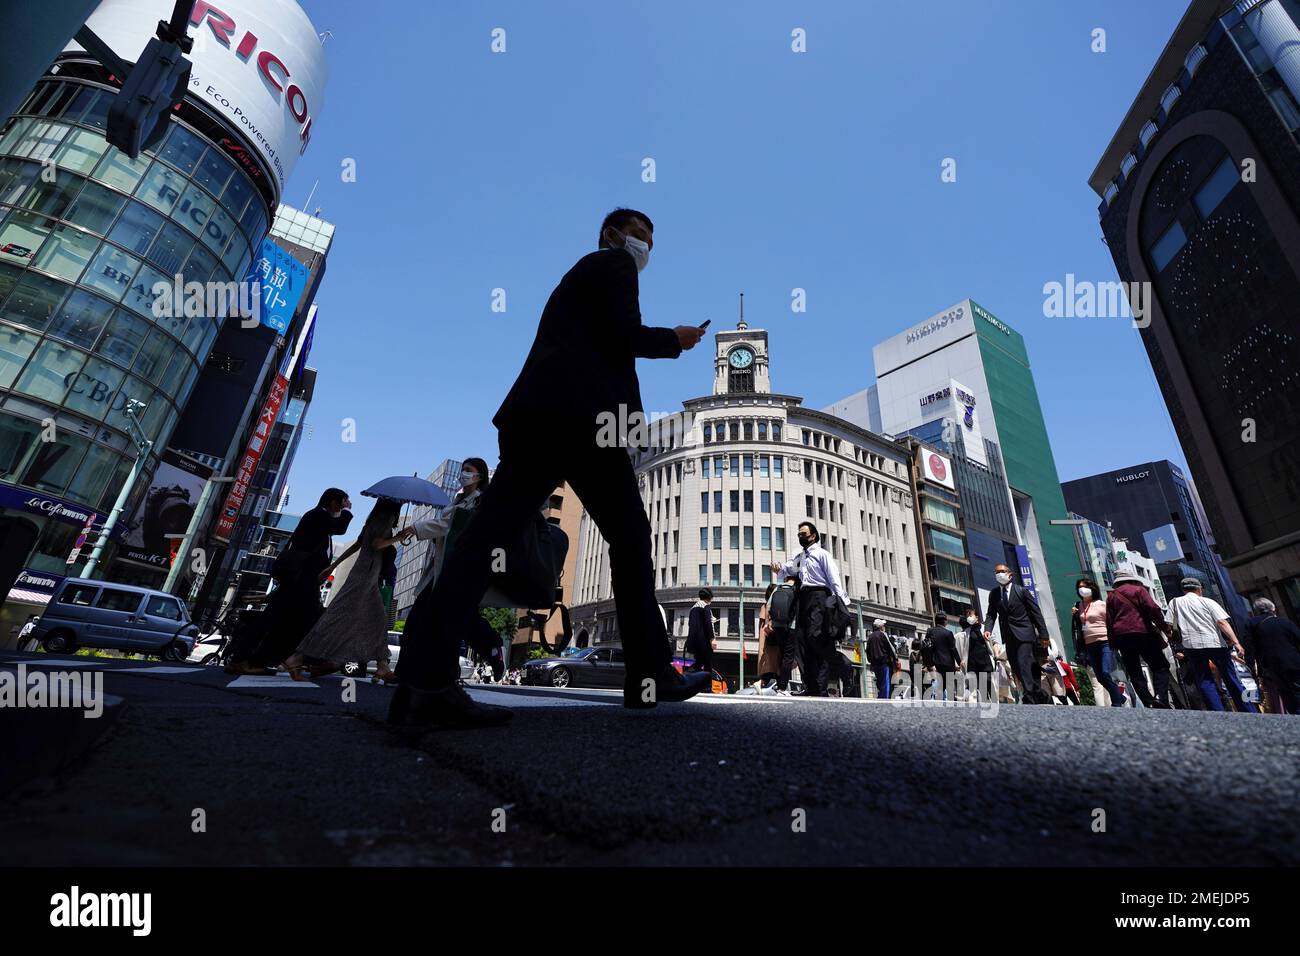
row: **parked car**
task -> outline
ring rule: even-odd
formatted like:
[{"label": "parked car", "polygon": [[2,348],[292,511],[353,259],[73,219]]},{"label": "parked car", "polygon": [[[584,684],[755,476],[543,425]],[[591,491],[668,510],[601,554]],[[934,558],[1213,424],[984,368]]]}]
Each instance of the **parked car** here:
[{"label": "parked car", "polygon": [[225,636],[219,632],[210,632],[199,637],[194,645],[192,650],[186,659],[190,663],[194,663],[206,665],[219,663],[219,657],[226,641]]},{"label": "parked car", "polygon": [[624,653],[621,646],[605,646],[581,649],[570,656],[538,659],[525,662],[522,684],[536,686],[571,687],[623,688],[625,674]]},{"label": "parked car", "polygon": [[67,654],[81,647],[119,650],[137,654],[156,655],[170,661],[184,661],[192,652],[199,628],[190,621],[185,604],[172,594],[141,587],[69,577],[60,583],[32,635],[48,653]]},{"label": "parked car", "polygon": [[[388,646],[390,655],[389,666],[396,669],[400,656],[402,632],[398,631],[388,631]],[[360,676],[365,672],[371,672],[375,670],[374,662],[361,662],[351,661],[344,664],[342,670],[346,676]],[[472,661],[463,656],[459,658],[460,680],[468,680],[474,673],[475,667]]]}]

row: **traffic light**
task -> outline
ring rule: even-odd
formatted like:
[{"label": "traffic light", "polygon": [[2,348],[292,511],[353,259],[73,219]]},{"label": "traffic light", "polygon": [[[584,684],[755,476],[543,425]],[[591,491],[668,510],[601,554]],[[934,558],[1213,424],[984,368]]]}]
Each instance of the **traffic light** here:
[{"label": "traffic light", "polygon": [[155,145],[166,132],[169,112],[182,100],[189,83],[192,64],[185,56],[181,45],[154,37],[150,40],[141,56],[130,72],[109,110],[106,138],[109,143],[134,159],[144,150]]}]

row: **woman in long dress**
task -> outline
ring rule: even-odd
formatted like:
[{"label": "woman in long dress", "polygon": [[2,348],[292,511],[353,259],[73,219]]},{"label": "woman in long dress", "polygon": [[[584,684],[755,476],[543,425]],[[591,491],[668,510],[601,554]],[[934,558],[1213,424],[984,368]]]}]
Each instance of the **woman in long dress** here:
[{"label": "woman in long dress", "polygon": [[376,678],[387,683],[396,682],[395,674],[389,666],[388,617],[380,590],[380,576],[384,562],[384,552],[395,546],[403,534],[394,534],[400,513],[400,503],[380,497],[365,524],[358,540],[355,563],[347,577],[319,620],[283,665],[295,680],[307,679],[302,674],[306,658],[325,660],[325,666],[307,668],[313,676],[332,672],[348,661],[367,662],[374,659],[377,663]]}]

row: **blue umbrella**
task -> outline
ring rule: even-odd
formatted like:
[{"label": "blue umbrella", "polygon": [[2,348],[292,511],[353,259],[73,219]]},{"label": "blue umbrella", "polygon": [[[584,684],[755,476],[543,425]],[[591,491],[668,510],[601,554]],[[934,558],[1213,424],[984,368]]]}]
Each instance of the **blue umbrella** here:
[{"label": "blue umbrella", "polygon": [[426,480],[413,476],[394,476],[381,480],[362,492],[363,495],[379,498],[387,498],[401,502],[442,507],[451,503],[450,497],[438,486]]}]

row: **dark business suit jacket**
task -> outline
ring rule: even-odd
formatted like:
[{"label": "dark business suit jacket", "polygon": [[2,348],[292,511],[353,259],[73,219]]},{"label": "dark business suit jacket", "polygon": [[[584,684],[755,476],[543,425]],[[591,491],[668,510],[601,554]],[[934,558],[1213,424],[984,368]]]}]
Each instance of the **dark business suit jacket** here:
[{"label": "dark business suit jacket", "polygon": [[948,628],[935,625],[928,630],[927,635],[933,644],[932,658],[935,668],[941,672],[952,672],[958,669],[960,658],[954,635]]},{"label": "dark business suit jacket", "polygon": [[1042,613],[1035,599],[1024,587],[1012,583],[1009,603],[1003,600],[1003,590],[1000,586],[991,592],[984,630],[994,633],[994,625],[1000,618],[1004,627],[1004,633],[1019,641],[1033,642],[1050,638]]},{"label": "dark business suit jacket", "polygon": [[713,620],[710,610],[706,607],[692,607],[689,614],[687,646],[695,654],[707,654],[711,649],[714,637]]},{"label": "dark business suit jacket", "polygon": [[286,552],[292,552],[291,565],[295,571],[304,575],[317,575],[329,565],[331,558],[331,536],[344,534],[352,521],[353,514],[345,509],[337,518],[333,518],[323,507],[317,507],[303,515],[291,536],[286,548]]},{"label": "dark business suit jacket", "polygon": [[519,375],[493,419],[501,434],[522,436],[544,426],[553,434],[597,434],[597,417],[605,413],[628,416],[644,412],[635,367],[635,358],[676,358],[682,350],[674,329],[643,326],[640,315],[638,274],[632,256],[621,249],[603,249],[584,256],[564,275],[545,306],[531,350]]}]

